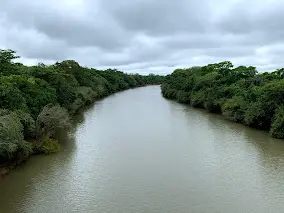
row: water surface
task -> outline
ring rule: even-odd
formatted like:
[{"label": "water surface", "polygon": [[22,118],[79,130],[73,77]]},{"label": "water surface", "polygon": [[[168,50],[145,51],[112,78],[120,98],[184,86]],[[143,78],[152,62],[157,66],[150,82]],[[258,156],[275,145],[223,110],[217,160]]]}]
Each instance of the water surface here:
[{"label": "water surface", "polygon": [[57,213],[63,212],[138,213],[187,213],[260,212],[284,212],[284,141],[270,138],[267,133],[256,130],[225,120],[221,116],[207,113],[201,110],[194,109],[162,98],[159,86],[151,86],[118,93],[96,103],[76,118],[77,124],[69,136],[61,135],[62,151],[56,155],[32,157],[26,164],[20,166],[15,170],[0,183],[0,213],[40,213],[44,212]]}]

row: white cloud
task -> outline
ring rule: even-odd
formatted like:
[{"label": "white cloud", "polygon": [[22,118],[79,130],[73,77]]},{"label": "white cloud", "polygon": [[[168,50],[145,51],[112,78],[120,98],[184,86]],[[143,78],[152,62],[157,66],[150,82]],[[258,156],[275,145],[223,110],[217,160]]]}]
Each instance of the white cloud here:
[{"label": "white cloud", "polygon": [[284,67],[283,57],[284,53],[284,31],[282,27],[284,0],[249,1],[241,0],[218,0],[214,1],[182,0],[178,1],[172,0],[123,0],[119,1],[113,0],[45,0],[39,1],[17,0],[10,1],[0,0],[1,5],[0,12],[0,48],[8,48],[16,50],[22,57],[22,62],[30,64],[41,62],[48,63],[53,63],[58,60],[74,59],[83,65],[98,68],[115,67],[124,71],[146,73],[152,72],[165,74],[171,72],[174,68],[198,65],[230,60],[237,65],[254,65],[260,70],[272,70],[276,68]]}]

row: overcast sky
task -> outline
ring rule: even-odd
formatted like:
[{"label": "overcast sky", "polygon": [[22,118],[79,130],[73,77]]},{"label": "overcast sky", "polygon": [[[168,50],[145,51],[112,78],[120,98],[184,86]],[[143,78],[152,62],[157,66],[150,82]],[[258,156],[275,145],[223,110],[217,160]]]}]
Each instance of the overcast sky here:
[{"label": "overcast sky", "polygon": [[82,65],[97,68],[114,67],[123,71],[134,73],[138,72],[144,74],[150,73],[161,74],[171,73],[174,68],[219,62],[225,60],[230,60],[236,65],[254,65],[261,71],[272,70],[276,68],[284,67],[284,0],[37,0],[0,0],[0,49],[14,49],[22,57],[21,61],[26,64],[34,64],[41,62],[48,64],[67,59],[74,59]]}]

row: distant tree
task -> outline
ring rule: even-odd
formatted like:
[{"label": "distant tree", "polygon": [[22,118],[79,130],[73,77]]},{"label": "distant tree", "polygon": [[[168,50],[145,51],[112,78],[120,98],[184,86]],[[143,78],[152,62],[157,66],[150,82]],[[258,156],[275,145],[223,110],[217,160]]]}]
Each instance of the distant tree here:
[{"label": "distant tree", "polygon": [[282,123],[282,119],[284,112],[282,105],[284,101],[284,69],[279,69],[274,72],[268,73],[268,72],[258,74],[256,68],[252,66],[239,66],[234,68],[233,64],[229,61],[225,61],[220,63],[212,64],[196,68],[177,69],[171,74],[166,77],[161,87],[163,96],[172,99],[185,103],[189,103],[193,106],[207,109],[209,112],[221,113],[228,118],[238,122],[241,122],[252,127],[266,130],[270,130],[271,136],[280,138],[284,137],[284,128]]},{"label": "distant tree", "polygon": [[12,60],[13,60],[20,57],[15,55],[16,52],[12,50],[9,49],[7,50],[0,49],[0,75],[8,75],[14,73],[13,66]]}]

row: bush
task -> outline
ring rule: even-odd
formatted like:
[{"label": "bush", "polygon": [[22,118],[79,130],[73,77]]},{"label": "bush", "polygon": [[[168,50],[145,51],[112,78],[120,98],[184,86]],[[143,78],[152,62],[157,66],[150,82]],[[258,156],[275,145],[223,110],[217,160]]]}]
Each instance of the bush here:
[{"label": "bush", "polygon": [[233,98],[226,100],[222,106],[222,114],[229,119],[238,122],[243,122],[245,116],[245,112],[247,107],[247,103],[245,101],[243,97],[239,96],[234,96]]},{"label": "bush", "polygon": [[23,126],[20,121],[20,120],[17,115],[6,110],[0,110],[0,163],[3,163],[9,161],[17,160],[28,157],[31,152],[31,148],[30,144],[25,141],[24,140],[23,130]]},{"label": "bush", "polygon": [[70,105],[70,108],[69,106],[70,112],[71,114],[75,114],[83,105],[84,107],[84,101],[82,99],[78,98]]},{"label": "bush", "polygon": [[276,110],[272,124],[270,129],[270,133],[272,137],[279,138],[284,138],[284,105],[282,105]]},{"label": "bush", "polygon": [[72,126],[71,125],[71,124],[67,110],[63,108],[58,105],[52,106],[53,105],[49,105],[45,106],[41,113],[39,115],[36,122],[36,134],[38,139],[40,139],[44,137],[45,136],[49,138],[53,138],[55,135],[56,131],[60,130],[61,129],[67,129]]},{"label": "bush", "polygon": [[35,122],[31,115],[28,113],[24,112],[20,110],[16,110],[15,112],[20,120],[20,121],[23,126],[23,132],[25,139],[29,139],[35,137]]},{"label": "bush", "polygon": [[176,97],[177,97],[177,101],[181,103],[185,103],[188,104],[190,103],[190,93],[182,91],[178,91]]},{"label": "bush", "polygon": [[93,102],[98,96],[98,94],[93,90],[91,89],[93,88],[87,87],[79,87],[77,93],[77,97],[81,99],[84,103],[84,104],[88,104]]},{"label": "bush", "polygon": [[33,152],[36,154],[49,154],[56,153],[60,151],[60,145],[57,140],[46,137],[44,137],[39,141],[37,141],[33,142]]},{"label": "bush", "polygon": [[194,92],[192,95],[191,103],[193,107],[200,108],[204,108],[204,103],[206,99],[206,92],[202,90],[201,90],[197,92]]},{"label": "bush", "polygon": [[247,110],[246,109],[244,120],[245,124],[246,124],[255,128],[267,130],[271,129],[270,128],[275,109],[274,104],[270,102],[266,102],[258,101],[254,103],[251,103]]}]

